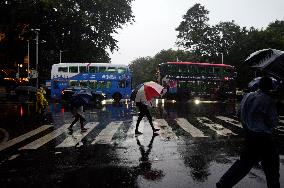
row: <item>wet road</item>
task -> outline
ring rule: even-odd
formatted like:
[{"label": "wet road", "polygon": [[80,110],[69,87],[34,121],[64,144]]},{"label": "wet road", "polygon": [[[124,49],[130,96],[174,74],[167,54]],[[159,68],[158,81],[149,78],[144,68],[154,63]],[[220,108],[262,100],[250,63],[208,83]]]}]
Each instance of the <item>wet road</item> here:
[{"label": "wet road", "polygon": [[[45,117],[35,115],[33,104],[22,105],[18,104],[1,104],[0,108],[2,113],[0,132],[0,183],[1,187],[73,187],[77,186],[84,187],[166,187],[215,187],[215,184],[221,176],[232,164],[237,159],[242,143],[242,131],[240,124],[234,116],[238,104],[233,102],[221,103],[212,103],[206,102],[196,105],[190,102],[186,103],[176,103],[168,102],[164,103],[158,102],[151,112],[154,119],[154,125],[160,129],[159,135],[153,136],[150,126],[146,118],[142,120],[139,129],[143,134],[135,137],[134,128],[137,118],[136,108],[131,104],[127,103],[102,105],[102,108],[86,108],[85,113],[88,131],[84,133],[80,132],[78,124],[71,135],[66,129],[73,119],[68,104],[51,103]],[[265,176],[260,166],[256,166],[236,187],[266,187]],[[284,147],[283,116],[281,116],[280,126],[275,135],[281,154],[280,172],[281,176],[281,185],[284,185]]]}]

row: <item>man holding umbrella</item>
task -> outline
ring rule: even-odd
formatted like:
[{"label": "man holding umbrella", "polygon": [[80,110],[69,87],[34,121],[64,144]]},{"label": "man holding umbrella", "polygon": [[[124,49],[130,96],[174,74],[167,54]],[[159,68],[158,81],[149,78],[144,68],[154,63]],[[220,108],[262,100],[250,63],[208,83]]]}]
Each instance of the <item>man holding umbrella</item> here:
[{"label": "man holding umbrella", "polygon": [[280,188],[279,177],[280,177],[279,170],[279,155],[272,137],[273,128],[277,126],[278,121],[278,117],[276,105],[273,99],[269,96],[269,92],[272,88],[272,79],[269,77],[262,77],[259,82],[259,90],[245,95],[241,102],[240,109],[238,115],[241,120],[245,133],[245,138],[244,147],[240,157],[221,178],[216,184],[217,188],[227,188],[232,187],[240,181],[251,169],[255,165],[260,161],[266,176],[267,184],[268,188]]}]

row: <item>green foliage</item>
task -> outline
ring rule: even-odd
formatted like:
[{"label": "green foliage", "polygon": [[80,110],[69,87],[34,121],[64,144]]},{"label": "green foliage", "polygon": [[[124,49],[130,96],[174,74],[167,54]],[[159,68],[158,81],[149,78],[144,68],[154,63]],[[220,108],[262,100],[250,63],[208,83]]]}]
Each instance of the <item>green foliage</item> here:
[{"label": "green foliage", "polygon": [[[5,33],[5,39],[1,41],[1,44],[6,51],[7,56],[14,57],[20,54],[26,54],[26,50],[22,53],[8,51],[8,47],[14,48],[18,46],[20,40],[26,47],[26,41],[31,40],[31,49],[35,46],[33,40],[36,34],[31,31],[32,28],[40,28],[39,39],[47,42],[40,46],[40,62],[45,62],[49,67],[53,64],[59,62],[59,51],[63,49],[62,60],[65,62],[110,62],[108,51],[112,52],[118,48],[117,42],[112,35],[125,24],[134,22],[134,16],[132,15],[131,4],[133,0],[42,0],[32,0],[20,1],[9,0],[0,2],[0,33]],[[31,54],[31,60],[33,60],[34,54]],[[13,59],[9,59],[8,62],[13,62]],[[39,63],[39,67],[44,64]],[[35,52],[32,49],[31,53]],[[19,57],[21,60],[23,57]]]},{"label": "green foliage", "polygon": [[177,44],[187,49],[193,50],[197,55],[203,55],[202,48],[202,46],[204,46],[205,41],[208,37],[207,35],[211,32],[207,31],[210,29],[209,24],[207,23],[209,19],[207,16],[209,12],[209,11],[199,4],[196,4],[192,7],[191,7],[183,17],[183,19],[184,19],[176,29],[179,32],[177,37],[178,39]]},{"label": "green foliage", "polygon": [[223,54],[225,64],[229,64],[235,66],[238,73],[237,80],[238,87],[245,87],[248,82],[254,77],[261,73],[251,69],[242,64],[245,59],[252,53],[255,51],[267,48],[273,48],[281,50],[284,50],[284,21],[276,21],[272,23],[264,30],[259,30],[252,27],[248,29],[246,28],[242,28],[233,21],[229,22],[221,22],[217,25],[211,26],[207,23],[209,21],[208,17],[209,11],[199,4],[192,6],[183,17],[183,20],[176,29],[179,33],[177,37],[177,45],[191,51],[192,53],[197,55],[197,61],[203,61],[215,63],[221,63],[221,54]]},{"label": "green foliage", "polygon": [[157,68],[159,64],[164,62],[189,61],[195,61],[196,59],[195,55],[189,52],[181,50],[175,50],[169,49],[167,50],[163,50],[155,55],[154,57],[142,57],[138,58],[131,62],[130,67],[132,71],[133,75],[133,87],[134,87],[139,84],[148,81],[156,81],[157,78],[156,75]]}]

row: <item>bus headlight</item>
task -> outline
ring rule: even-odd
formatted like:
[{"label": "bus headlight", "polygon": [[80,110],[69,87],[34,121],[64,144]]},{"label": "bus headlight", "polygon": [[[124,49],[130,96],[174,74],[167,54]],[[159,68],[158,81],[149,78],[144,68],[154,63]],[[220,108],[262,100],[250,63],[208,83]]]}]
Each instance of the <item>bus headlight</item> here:
[{"label": "bus headlight", "polygon": [[195,99],[194,102],[197,106],[200,102],[200,100],[199,99]]}]

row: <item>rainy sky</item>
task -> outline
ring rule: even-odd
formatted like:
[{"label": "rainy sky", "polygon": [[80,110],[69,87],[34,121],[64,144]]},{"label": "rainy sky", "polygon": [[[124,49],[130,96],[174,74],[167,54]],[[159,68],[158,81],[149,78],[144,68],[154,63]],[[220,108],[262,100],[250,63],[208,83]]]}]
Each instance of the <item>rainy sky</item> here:
[{"label": "rainy sky", "polygon": [[182,20],[182,17],[195,3],[199,3],[209,10],[209,24],[214,25],[222,21],[230,21],[235,20],[235,23],[243,27],[267,28],[268,24],[277,20],[284,20],[284,0],[135,0],[132,5],[133,13],[135,17],[135,23],[126,25],[120,30],[118,30],[118,34],[114,35],[118,43],[119,50],[111,54],[112,63],[119,64],[128,64],[137,58],[142,57],[153,56],[162,50],[173,49],[178,49],[175,44],[177,33],[175,30]]}]

